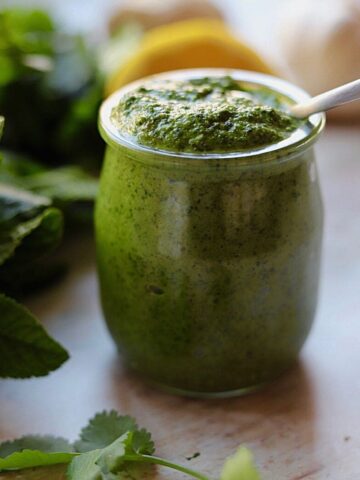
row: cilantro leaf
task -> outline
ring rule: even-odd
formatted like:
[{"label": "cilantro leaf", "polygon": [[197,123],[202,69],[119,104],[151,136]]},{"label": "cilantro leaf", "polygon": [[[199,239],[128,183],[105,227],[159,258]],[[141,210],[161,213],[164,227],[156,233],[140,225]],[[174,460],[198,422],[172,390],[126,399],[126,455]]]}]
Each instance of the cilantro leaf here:
[{"label": "cilantro leaf", "polygon": [[72,460],[76,453],[66,452],[62,452],[54,453],[56,452],[47,453],[36,450],[30,450],[26,449],[19,452],[15,452],[4,458],[0,458],[0,471],[3,470],[23,469],[35,467],[68,463]]},{"label": "cilantro leaf", "polygon": [[101,450],[95,462],[99,467],[101,471],[105,476],[109,474],[115,474],[122,470],[127,459],[127,455],[131,455],[134,452],[132,444],[134,433],[129,431],[120,437],[107,447]]},{"label": "cilantro leaf", "polygon": [[155,449],[154,443],[151,437],[151,435],[148,431],[144,429],[140,429],[135,431],[133,435],[132,442],[132,447],[135,452],[139,454],[144,454],[151,455],[154,453]]},{"label": "cilantro leaf", "polygon": [[68,480],[103,480],[103,478],[99,466],[95,463],[99,456],[100,450],[94,450],[89,452],[83,453],[73,459],[70,464],[67,471],[67,476]]},{"label": "cilantro leaf", "polygon": [[0,309],[1,313],[0,320],[0,377],[27,378],[33,376],[42,376],[57,368],[68,359],[68,353],[54,340],[48,335],[42,326],[32,314],[24,307],[2,294],[0,294]]},{"label": "cilantro leaf", "polygon": [[[88,448],[92,445],[103,444],[103,448],[96,448],[80,453],[75,451],[76,447],[69,444],[65,439],[48,436],[27,436],[11,442],[6,442],[0,445],[0,455],[8,455],[4,458],[0,458],[0,470],[18,470],[32,467],[49,466],[62,463],[69,464],[66,474],[68,480],[124,480],[149,477],[149,468],[155,465],[166,467],[188,475],[199,480],[211,480],[205,475],[187,467],[153,455],[154,447],[150,433],[143,429],[139,430],[134,419],[128,416],[121,416],[114,411],[108,412],[104,411],[96,415],[90,420],[89,425],[82,430],[81,434],[84,438],[76,443]],[[251,452],[246,448],[241,446],[234,455],[227,458],[222,470],[220,480],[260,480],[260,476],[255,466]],[[27,480],[31,478],[38,479],[47,479],[46,473],[52,471],[45,468],[43,477],[40,469],[33,471],[34,476],[20,473],[16,478]],[[126,427],[130,427],[112,442],[106,445],[106,441],[118,431],[123,431]],[[64,470],[61,468],[53,472],[60,475],[59,479],[63,480]],[[116,425],[113,429],[112,423]]]},{"label": "cilantro leaf", "polygon": [[24,450],[38,450],[45,453],[64,452],[73,452],[74,450],[73,446],[65,439],[61,437],[55,437],[48,435],[43,436],[37,435],[28,435],[11,441],[7,441],[0,444],[0,457],[6,457],[15,452],[18,452]]},{"label": "cilantro leaf", "polygon": [[89,422],[88,425],[81,430],[79,440],[75,442],[74,447],[79,452],[86,452],[91,450],[105,448],[127,432],[133,432],[139,429],[138,428],[135,419],[129,416],[122,416],[113,410],[108,412],[104,411],[95,415]]},{"label": "cilantro leaf", "polygon": [[254,463],[252,454],[245,446],[240,446],[235,454],[227,458],[224,464],[221,474],[221,480],[260,480],[260,475]]}]

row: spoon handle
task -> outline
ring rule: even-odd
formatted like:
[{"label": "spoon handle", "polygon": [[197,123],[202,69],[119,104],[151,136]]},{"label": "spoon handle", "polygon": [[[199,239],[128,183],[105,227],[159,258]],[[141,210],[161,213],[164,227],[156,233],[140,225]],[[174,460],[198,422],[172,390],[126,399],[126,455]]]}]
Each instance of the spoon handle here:
[{"label": "spoon handle", "polygon": [[333,89],[324,93],[314,97],[305,102],[293,106],[290,110],[292,115],[298,118],[305,118],[312,114],[326,111],[340,105],[356,100],[360,99],[360,79],[354,81]]}]

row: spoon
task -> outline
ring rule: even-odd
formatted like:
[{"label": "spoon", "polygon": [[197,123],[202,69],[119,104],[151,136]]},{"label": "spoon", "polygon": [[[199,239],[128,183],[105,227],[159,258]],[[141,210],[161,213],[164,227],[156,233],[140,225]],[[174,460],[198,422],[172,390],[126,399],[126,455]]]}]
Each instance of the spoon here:
[{"label": "spoon", "polygon": [[301,119],[305,118],[315,113],[326,111],[343,104],[360,99],[360,79],[354,81],[333,89],[311,98],[308,100],[290,107],[290,113],[295,117]]}]

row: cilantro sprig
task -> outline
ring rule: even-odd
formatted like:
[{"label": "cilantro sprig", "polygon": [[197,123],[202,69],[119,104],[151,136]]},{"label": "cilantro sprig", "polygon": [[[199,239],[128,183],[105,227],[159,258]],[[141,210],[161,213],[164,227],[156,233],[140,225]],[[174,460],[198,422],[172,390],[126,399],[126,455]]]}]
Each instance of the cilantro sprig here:
[{"label": "cilantro sprig", "polygon": [[[154,455],[155,449],[150,433],[137,425],[136,421],[132,417],[119,415],[116,411],[105,411],[94,416],[80,433],[79,438],[73,445],[61,438],[34,436],[29,436],[10,442],[6,442],[0,445],[0,471],[17,470],[61,464],[68,465],[66,475],[68,480],[121,480],[128,477],[135,478],[141,478],[142,468],[148,464],[170,468],[200,480],[215,480],[199,472],[182,465]],[[255,466],[251,452],[242,445],[233,455],[227,458],[221,471],[220,480],[260,480],[260,476]]]}]

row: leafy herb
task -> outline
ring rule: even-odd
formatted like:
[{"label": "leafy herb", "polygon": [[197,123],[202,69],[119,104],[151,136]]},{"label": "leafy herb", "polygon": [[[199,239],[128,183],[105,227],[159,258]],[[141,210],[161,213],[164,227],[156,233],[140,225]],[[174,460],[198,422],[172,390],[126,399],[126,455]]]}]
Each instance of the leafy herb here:
[{"label": "leafy herb", "polygon": [[134,418],[127,416],[121,416],[115,411],[113,410],[109,412],[104,411],[95,415],[89,422],[88,425],[81,430],[79,440],[75,442],[75,447],[77,451],[82,452],[103,448],[107,446],[127,432],[133,432],[139,429]]},{"label": "leafy herb", "polygon": [[[206,475],[162,458],[153,455],[154,451],[154,445],[151,439],[151,434],[144,429],[140,429],[132,417],[118,415],[115,411],[98,413],[81,432],[79,440],[72,446],[63,440],[50,437],[24,437],[16,441],[0,445],[0,455],[11,451],[10,455],[0,459],[0,470],[18,470],[31,467],[38,467],[60,463],[69,464],[67,471],[67,480],[120,480],[137,475],[141,479],[142,469],[146,464],[158,465],[179,471],[199,480],[211,480]],[[240,447],[234,455],[227,458],[223,467],[220,480],[260,480],[259,474],[255,467],[251,452],[244,447]],[[122,432],[114,441],[104,444],[120,432]],[[53,452],[63,444],[63,451]],[[20,453],[14,453],[14,448],[18,448]],[[77,453],[80,448],[83,453]]]},{"label": "leafy herb", "polygon": [[[8,184],[0,183],[0,291],[7,292],[14,290],[18,290],[24,281],[26,271],[30,271],[33,280],[36,263],[57,246],[61,240],[63,228],[63,219],[60,210],[51,207],[51,199],[15,187]],[[68,359],[68,353],[54,340],[49,336],[39,322],[28,310],[0,292],[0,377],[24,378],[44,375],[57,368]],[[3,128],[4,119],[0,118],[0,135]]]},{"label": "leafy herb", "polygon": [[24,469],[33,467],[44,466],[67,463],[74,457],[74,451],[72,445],[66,440],[62,438],[49,436],[25,436],[11,442],[4,442],[0,447],[0,470]]},{"label": "leafy herb", "polygon": [[53,205],[59,208],[64,214],[67,221],[80,220],[83,224],[92,222],[92,209],[97,194],[98,186],[98,180],[78,166],[66,166],[49,169],[23,155],[16,154],[13,152],[5,151],[3,154],[3,160],[0,166],[0,182],[23,189],[50,199]]},{"label": "leafy herb", "polygon": [[74,448],[67,440],[61,437],[54,437],[49,435],[41,436],[32,435],[28,435],[12,441],[3,442],[0,446],[0,457],[6,457],[12,454],[12,453],[21,451],[27,449],[33,449],[38,450],[45,453],[68,452],[73,452]]},{"label": "leafy herb", "polygon": [[67,471],[67,478],[75,480],[103,480],[102,473],[101,475],[100,469],[96,463],[97,458],[99,457],[100,451],[98,450],[94,450],[89,452],[84,453],[77,457],[72,460]]},{"label": "leafy herb", "polygon": [[81,36],[65,34],[45,11],[15,8],[0,11],[0,111],[7,119],[7,126],[4,141],[6,147],[19,150],[42,161],[46,164],[57,165],[67,163],[75,163],[92,167],[100,165],[103,149],[103,143],[97,132],[97,110],[102,98],[102,81],[97,68],[93,48],[88,47]]},{"label": "leafy herb", "polygon": [[30,279],[31,285],[35,282],[37,270],[43,275],[47,272],[43,264],[42,268],[37,268],[38,263],[48,256],[60,244],[63,233],[63,216],[60,210],[51,206],[52,202],[50,198],[34,194],[28,191],[6,184],[0,183],[0,291],[10,294],[25,291],[26,282]]},{"label": "leafy herb", "polygon": [[[97,110],[102,98],[102,82],[96,63],[96,57],[81,36],[65,34],[45,11],[16,8],[0,10],[0,114],[7,118],[3,144],[6,148],[15,149],[17,153],[6,151],[0,159],[0,307],[1,313],[0,326],[6,326],[0,333],[0,377],[24,377],[44,375],[62,364],[69,357],[64,349],[48,336],[35,317],[17,303],[9,299],[9,295],[18,297],[59,276],[65,267],[51,255],[63,239],[63,216],[70,232],[78,225],[91,223],[93,206],[97,190],[97,181],[79,166],[95,169],[99,166],[103,150],[103,143],[97,132]],[[3,130],[4,119],[0,116],[0,138]]]},{"label": "leafy herb", "polygon": [[34,376],[42,376],[59,367],[62,363],[68,359],[68,354],[58,343],[49,336],[41,325],[33,315],[24,307],[0,293],[0,377],[5,377],[22,378]]},{"label": "leafy herb", "polygon": [[23,469],[35,467],[46,466],[67,463],[71,461],[76,454],[72,453],[58,452],[60,453],[46,453],[36,450],[27,450],[25,449],[20,452],[16,452],[3,459],[0,459],[0,469],[4,470]]}]

